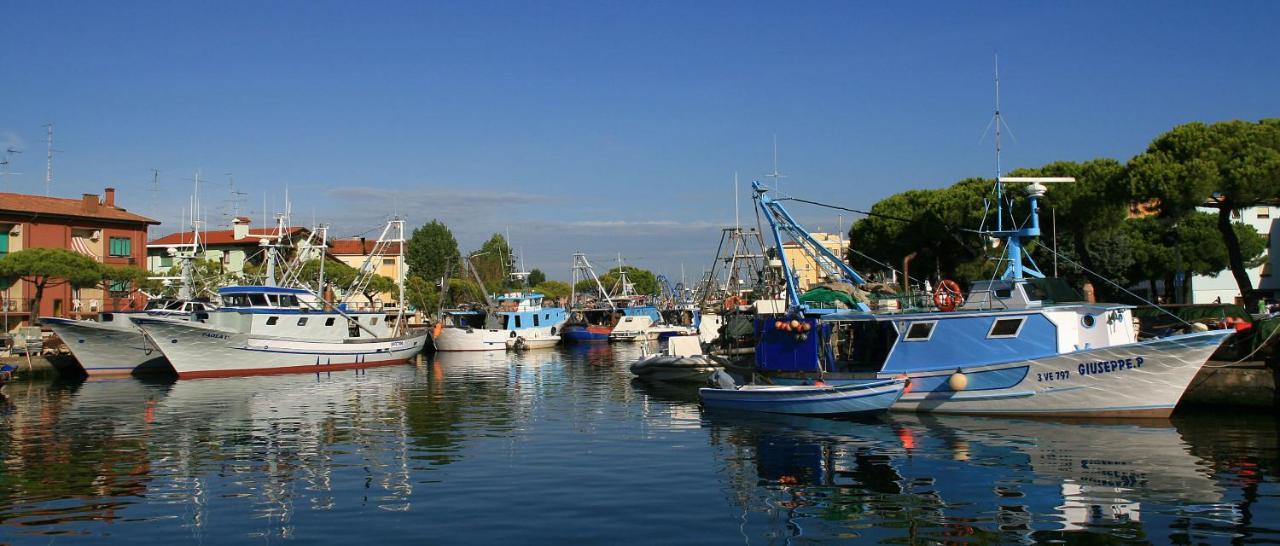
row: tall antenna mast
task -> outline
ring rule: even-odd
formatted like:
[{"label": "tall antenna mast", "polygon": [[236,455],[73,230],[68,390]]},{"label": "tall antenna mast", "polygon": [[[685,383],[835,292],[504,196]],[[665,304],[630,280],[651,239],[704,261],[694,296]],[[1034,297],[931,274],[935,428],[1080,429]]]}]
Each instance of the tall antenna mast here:
[{"label": "tall antenna mast", "polygon": [[994,112],[996,179],[997,219],[997,231],[1002,231],[1003,218],[1002,213],[1003,198],[1002,185],[1000,180],[1001,174],[1001,128],[1002,122],[1000,108],[998,53],[995,57],[995,114]]},{"label": "tall antenna mast", "polygon": [[787,177],[778,171],[777,146],[777,137],[775,133],[773,136],[773,172],[765,176],[773,179],[774,190],[781,195],[780,184],[780,179]]},{"label": "tall antenna mast", "polygon": [[735,170],[734,177],[734,189],[735,197],[734,201],[735,217],[735,229],[740,229],[740,225],[739,184],[738,174]]}]

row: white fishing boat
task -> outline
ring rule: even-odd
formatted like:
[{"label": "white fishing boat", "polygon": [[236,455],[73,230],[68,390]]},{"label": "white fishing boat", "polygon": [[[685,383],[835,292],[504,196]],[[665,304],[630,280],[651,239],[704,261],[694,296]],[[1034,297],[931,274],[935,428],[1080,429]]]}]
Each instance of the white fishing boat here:
[{"label": "white fishing boat", "polygon": [[[402,305],[393,316],[384,312],[347,312],[344,304],[310,303],[316,292],[306,289],[272,286],[238,286],[221,288],[219,292],[223,307],[215,311],[194,313],[190,322],[152,316],[133,320],[164,355],[181,378],[304,372],[322,372],[403,363],[414,357],[427,346],[429,330],[406,331]],[[389,222],[347,293],[359,295],[372,277],[376,265],[382,259],[379,251],[394,243],[403,243],[403,221],[397,218]],[[273,282],[274,254],[269,252],[267,280]],[[403,279],[398,279],[400,291],[399,301],[403,301]]]},{"label": "white fishing boat", "polygon": [[41,317],[41,323],[48,326],[66,345],[85,373],[90,377],[163,371],[168,369],[163,353],[159,352],[149,341],[133,320],[138,317],[167,317],[184,321],[191,313],[209,311],[216,308],[208,302],[173,300],[158,300],[149,304],[150,309],[133,312],[105,312],[100,314],[97,321],[71,319],[56,317]]},{"label": "white fishing boat", "polygon": [[266,286],[244,286],[219,289],[225,306],[215,312],[196,313],[191,321],[152,317],[134,319],[150,340],[164,355],[180,378],[209,377],[304,372],[320,372],[394,364],[408,361],[425,348],[429,334],[427,330],[397,333],[398,320],[394,323],[385,313],[347,313],[336,309],[312,308],[301,303],[298,298],[311,293],[302,289]]}]

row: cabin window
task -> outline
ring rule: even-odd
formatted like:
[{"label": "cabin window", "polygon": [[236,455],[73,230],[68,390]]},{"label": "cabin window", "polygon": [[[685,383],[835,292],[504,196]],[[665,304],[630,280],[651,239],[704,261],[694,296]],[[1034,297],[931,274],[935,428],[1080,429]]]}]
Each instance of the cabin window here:
[{"label": "cabin window", "polygon": [[278,296],[274,294],[270,294],[272,295],[267,295],[268,306],[276,307],[279,306]]},{"label": "cabin window", "polygon": [[1091,328],[1095,326],[1096,320],[1094,315],[1090,314],[1087,314],[1081,317],[1081,323],[1084,328]]},{"label": "cabin window", "polygon": [[325,326],[333,326],[335,323],[335,318],[333,317],[329,317],[327,318],[326,319]]},{"label": "cabin window", "polygon": [[308,318],[306,317],[301,317],[303,318],[299,318],[297,322],[297,326],[304,326],[308,323]]},{"label": "cabin window", "polygon": [[249,298],[245,295],[229,295],[224,297],[223,296],[223,301],[226,306],[233,307],[246,307],[250,306]]},{"label": "cabin window", "polygon": [[1012,288],[999,288],[994,291],[996,297],[1000,299],[1007,299],[1011,297],[1012,293]]},{"label": "cabin window", "polygon": [[1015,318],[996,319],[993,324],[988,334],[987,338],[1016,338],[1025,322],[1025,317],[1019,317]]},{"label": "cabin window", "polygon": [[267,319],[266,324],[269,325],[276,325],[279,317],[275,316],[271,316]]},{"label": "cabin window", "polygon": [[256,306],[263,307],[268,306],[268,300],[264,294],[249,294],[248,299],[252,306]]},{"label": "cabin window", "polygon": [[514,324],[514,328],[521,328],[522,326],[521,322],[521,318],[518,314],[513,317]]},{"label": "cabin window", "polygon": [[533,318],[533,326],[540,326],[540,317],[534,313]]},{"label": "cabin window", "polygon": [[905,341],[926,341],[930,339],[935,327],[936,321],[929,321],[925,322],[915,322],[911,323],[907,330],[905,337]]},{"label": "cabin window", "polygon": [[370,325],[373,326],[377,325],[378,321],[378,317],[372,317],[370,321]]},{"label": "cabin window", "polygon": [[355,338],[360,336],[360,328],[357,320],[349,320],[348,325],[349,337]]},{"label": "cabin window", "polygon": [[279,305],[282,307],[286,307],[291,308],[298,307],[298,301],[297,296],[291,295],[281,295],[279,298]]},{"label": "cabin window", "polygon": [[110,322],[114,320],[114,317],[112,313],[103,313],[101,316],[101,320],[104,322]]}]

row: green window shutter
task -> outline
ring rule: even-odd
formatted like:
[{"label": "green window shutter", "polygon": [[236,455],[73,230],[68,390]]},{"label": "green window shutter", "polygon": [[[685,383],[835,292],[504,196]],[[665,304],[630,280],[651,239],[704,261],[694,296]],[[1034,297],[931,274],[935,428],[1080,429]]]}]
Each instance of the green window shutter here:
[{"label": "green window shutter", "polygon": [[131,287],[129,281],[119,281],[117,282],[113,282],[109,287],[109,292],[129,292]]},{"label": "green window shutter", "polygon": [[9,232],[10,226],[6,225],[0,225],[0,257],[5,256],[9,250]]},{"label": "green window shutter", "polygon": [[112,237],[109,241],[109,255],[115,257],[126,257],[131,256],[131,239],[127,238]]}]

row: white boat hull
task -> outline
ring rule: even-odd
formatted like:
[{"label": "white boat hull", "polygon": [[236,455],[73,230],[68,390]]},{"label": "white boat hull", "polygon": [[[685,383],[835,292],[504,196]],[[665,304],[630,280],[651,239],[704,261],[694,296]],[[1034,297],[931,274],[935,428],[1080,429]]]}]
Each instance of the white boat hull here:
[{"label": "white boat hull", "polygon": [[128,375],[136,371],[162,370],[168,368],[164,355],[153,346],[140,329],[119,314],[120,324],[106,324],[97,322],[46,317],[41,319],[66,345],[85,373],[90,377],[119,375]]},{"label": "white boat hull", "polygon": [[337,340],[321,341],[265,337],[221,329],[198,323],[153,318],[135,319],[149,339],[165,356],[180,378],[187,378],[323,372],[396,364],[408,361],[425,348],[429,334],[426,330],[394,338],[345,341]]},{"label": "white boat hull", "polygon": [[[1174,336],[1155,340],[1008,363],[961,368],[963,388],[955,389],[951,379],[956,370],[946,369],[904,374],[911,382],[906,392],[892,408],[899,411],[976,414],[1102,417],[1166,417],[1170,415],[1189,384],[1209,357],[1232,332],[1222,330]],[[893,373],[881,377],[904,377]]]},{"label": "white boat hull", "polygon": [[560,337],[551,333],[554,327],[545,326],[534,328],[527,328],[516,330],[506,330],[448,327],[442,328],[440,334],[434,338],[435,351],[452,352],[475,351],[500,351],[514,348],[515,340],[523,336],[527,342],[534,343],[528,348],[541,348],[545,346],[553,346],[560,341]]},{"label": "white boat hull", "polygon": [[553,348],[561,341],[560,336],[552,336],[530,337],[521,335],[516,338],[507,338],[506,347],[509,350],[527,350]]}]

